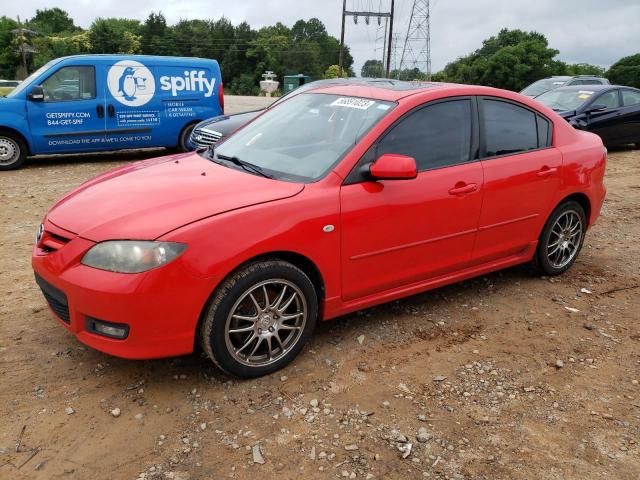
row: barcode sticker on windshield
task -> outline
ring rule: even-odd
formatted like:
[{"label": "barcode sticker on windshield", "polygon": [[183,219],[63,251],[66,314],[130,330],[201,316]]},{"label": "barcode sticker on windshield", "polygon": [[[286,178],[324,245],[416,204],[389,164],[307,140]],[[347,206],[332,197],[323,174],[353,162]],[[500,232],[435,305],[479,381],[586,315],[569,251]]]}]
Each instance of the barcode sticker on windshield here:
[{"label": "barcode sticker on windshield", "polygon": [[338,106],[352,108],[360,109],[364,110],[369,108],[376,103],[374,100],[370,100],[361,98],[349,97],[341,97],[336,100],[329,105],[334,106]]}]

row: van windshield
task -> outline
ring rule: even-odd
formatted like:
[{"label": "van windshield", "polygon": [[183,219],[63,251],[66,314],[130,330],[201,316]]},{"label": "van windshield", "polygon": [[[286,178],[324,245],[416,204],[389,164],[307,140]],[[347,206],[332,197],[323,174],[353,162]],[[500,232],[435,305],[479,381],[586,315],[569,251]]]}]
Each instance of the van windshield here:
[{"label": "van windshield", "polygon": [[7,99],[8,98],[14,97],[19,94],[28,87],[29,87],[33,80],[39,76],[57,62],[59,60],[52,60],[38,69],[30,75],[23,81],[13,90],[7,95]]},{"label": "van windshield", "polygon": [[[323,176],[384,116],[396,105],[391,102],[355,97],[326,94],[303,93],[293,97],[274,108],[270,109],[215,148],[215,156],[211,157],[212,161],[236,160],[235,164],[250,163],[271,177],[291,181],[315,181]],[[234,168],[233,164],[223,163]]]}]

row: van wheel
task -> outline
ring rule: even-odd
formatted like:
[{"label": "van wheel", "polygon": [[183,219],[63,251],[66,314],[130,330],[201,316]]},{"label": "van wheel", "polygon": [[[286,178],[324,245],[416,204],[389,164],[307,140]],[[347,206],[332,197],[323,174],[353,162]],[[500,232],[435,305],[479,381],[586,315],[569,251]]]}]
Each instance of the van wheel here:
[{"label": "van wheel", "polygon": [[0,170],[10,170],[20,168],[25,162],[27,153],[26,146],[22,139],[16,135],[6,132],[0,132]]},{"label": "van wheel", "polygon": [[226,372],[242,378],[252,378],[275,372],[293,360],[301,350],[315,328],[318,316],[318,300],[313,284],[304,272],[288,262],[274,259],[250,264],[230,275],[217,290],[205,311],[199,334],[201,346],[216,365]]},{"label": "van wheel", "polygon": [[181,152],[186,152],[192,150],[189,148],[188,141],[190,136],[194,129],[196,124],[193,123],[184,127],[179,137],[178,145],[177,149]]},{"label": "van wheel", "polygon": [[583,207],[575,201],[567,201],[558,206],[552,213],[545,226],[539,239],[534,262],[542,273],[548,275],[558,275],[563,273],[573,265],[583,245],[586,229],[586,217]]}]

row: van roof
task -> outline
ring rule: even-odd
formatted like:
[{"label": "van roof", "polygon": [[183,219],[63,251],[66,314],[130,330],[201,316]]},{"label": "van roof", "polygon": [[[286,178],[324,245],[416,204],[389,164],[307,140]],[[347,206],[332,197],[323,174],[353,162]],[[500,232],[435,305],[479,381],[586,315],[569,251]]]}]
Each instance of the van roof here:
[{"label": "van roof", "polygon": [[152,55],[116,54],[82,54],[80,55],[75,55],[58,58],[56,63],[73,59],[89,60],[92,59],[108,61],[133,60],[137,60],[143,62],[155,62],[172,63],[184,65],[185,60],[193,63],[206,62],[217,62],[217,60],[197,57],[158,56]]}]

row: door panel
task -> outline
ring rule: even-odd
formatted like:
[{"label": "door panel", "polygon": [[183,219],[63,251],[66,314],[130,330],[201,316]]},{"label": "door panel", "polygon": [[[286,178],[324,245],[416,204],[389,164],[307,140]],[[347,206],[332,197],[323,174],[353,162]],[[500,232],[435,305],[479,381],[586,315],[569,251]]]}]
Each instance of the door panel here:
[{"label": "door panel", "polygon": [[95,69],[92,65],[63,66],[42,82],[45,97],[43,102],[27,101],[27,113],[34,146],[34,153],[49,153],[97,150],[101,149],[104,138],[105,121],[104,114],[104,97],[102,93],[100,81],[96,78]]},{"label": "door panel", "polygon": [[[483,172],[479,161],[466,164],[421,172],[414,180],[366,182],[344,185],[341,190],[342,229],[343,299],[348,300],[448,273],[466,267],[470,262],[482,201]],[[461,189],[459,193],[449,191],[456,188]]]},{"label": "door panel", "polygon": [[560,171],[562,167],[562,156],[556,148],[549,148],[515,155],[483,160],[484,178],[484,197],[476,245],[474,250],[473,263],[478,264],[509,256],[520,252],[537,239],[541,227],[547,219],[542,217],[551,207],[551,202],[560,185]]},{"label": "door panel", "polygon": [[618,143],[621,138],[621,120],[619,90],[610,90],[600,95],[592,101],[591,105],[604,105],[608,107],[606,110],[589,114],[587,121],[588,126],[587,130],[600,136],[604,143],[609,145]]},{"label": "door panel", "polygon": [[622,102],[622,106],[620,110],[620,118],[621,126],[620,143],[640,143],[640,90],[623,89],[621,90]]}]

